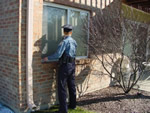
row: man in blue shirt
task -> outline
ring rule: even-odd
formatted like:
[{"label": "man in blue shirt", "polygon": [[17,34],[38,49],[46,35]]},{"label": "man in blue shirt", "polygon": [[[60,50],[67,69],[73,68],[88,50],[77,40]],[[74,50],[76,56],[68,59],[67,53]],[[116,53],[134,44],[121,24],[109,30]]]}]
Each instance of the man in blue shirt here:
[{"label": "man in blue shirt", "polygon": [[71,37],[72,33],[72,26],[67,24],[63,26],[64,31],[64,35],[65,35],[63,40],[59,45],[57,50],[56,53],[50,56],[44,58],[44,61],[52,60],[56,60],[59,59],[59,64],[58,81],[58,89],[59,107],[59,113],[68,113],[68,108],[66,100],[67,96],[66,91],[66,85],[68,86],[69,94],[69,108],[74,109],[76,108],[76,96],[75,79],[75,62],[76,50],[77,44],[75,40]]}]

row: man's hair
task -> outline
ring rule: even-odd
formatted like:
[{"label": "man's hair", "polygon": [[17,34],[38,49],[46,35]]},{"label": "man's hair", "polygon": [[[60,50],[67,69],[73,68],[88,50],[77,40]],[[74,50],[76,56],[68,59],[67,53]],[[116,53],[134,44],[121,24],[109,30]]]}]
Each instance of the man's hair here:
[{"label": "man's hair", "polygon": [[64,28],[64,32],[68,32],[67,33],[72,31],[72,29],[68,29]]}]

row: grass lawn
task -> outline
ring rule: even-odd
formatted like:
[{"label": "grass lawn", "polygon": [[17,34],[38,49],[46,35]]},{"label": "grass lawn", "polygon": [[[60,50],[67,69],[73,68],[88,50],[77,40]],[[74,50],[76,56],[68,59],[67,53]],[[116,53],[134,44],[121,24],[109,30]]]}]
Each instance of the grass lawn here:
[{"label": "grass lawn", "polygon": [[[96,113],[94,112],[88,111],[83,109],[79,107],[76,108],[78,109],[73,110],[69,109],[68,112],[69,113]],[[34,112],[31,113],[52,113],[56,111],[58,111],[58,106],[54,106],[50,109],[46,110],[42,110]]]}]

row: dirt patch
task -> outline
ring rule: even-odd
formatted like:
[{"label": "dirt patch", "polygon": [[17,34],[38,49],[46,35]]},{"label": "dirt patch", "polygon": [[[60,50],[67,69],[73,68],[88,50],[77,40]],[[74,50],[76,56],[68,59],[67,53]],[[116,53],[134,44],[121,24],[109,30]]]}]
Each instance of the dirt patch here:
[{"label": "dirt patch", "polygon": [[86,109],[95,111],[98,113],[150,113],[150,92],[141,91],[133,90],[128,94],[124,94],[121,88],[117,87],[110,87],[90,93],[83,96],[77,100],[78,102],[78,106],[82,107]]}]

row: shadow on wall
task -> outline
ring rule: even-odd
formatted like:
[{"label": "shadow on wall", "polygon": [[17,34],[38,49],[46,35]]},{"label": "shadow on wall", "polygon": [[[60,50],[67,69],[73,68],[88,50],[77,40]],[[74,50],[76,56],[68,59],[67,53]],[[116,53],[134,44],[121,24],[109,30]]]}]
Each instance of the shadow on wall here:
[{"label": "shadow on wall", "polygon": [[81,65],[77,66],[76,71],[78,72],[75,72],[79,74],[76,75],[76,86],[77,94],[79,97],[86,93],[86,92],[88,89],[88,85],[90,77],[91,71],[91,66],[87,65]]},{"label": "shadow on wall", "polygon": [[[33,95],[35,103],[38,106],[49,103],[48,104],[49,108],[52,104],[58,104],[57,91],[57,78],[58,66],[57,62],[45,63],[42,64],[41,61],[41,55],[43,58],[41,50],[43,50],[43,48],[41,48],[45,46],[41,46],[41,42],[45,42],[45,44],[47,43],[46,38],[44,35],[43,37],[35,42],[34,46],[36,49],[33,55],[33,86],[34,90]],[[85,94],[88,88],[89,78],[90,80],[91,69],[90,62],[86,63],[87,62],[81,62],[81,60],[79,60],[79,63],[77,60],[76,73],[76,83],[77,95],[81,96],[81,95]]]},{"label": "shadow on wall", "polygon": [[38,47],[40,47],[41,55],[42,53],[41,58],[42,58],[46,57],[56,52],[57,48],[57,47],[61,41],[61,38],[57,40],[52,40],[46,39],[46,34],[42,36],[41,41],[41,45]]},{"label": "shadow on wall", "polygon": [[96,90],[106,87],[108,87],[110,83],[110,78],[109,78],[107,73],[105,73],[103,68],[100,62],[96,59],[90,59],[89,61],[84,64],[84,62],[82,65],[78,65],[76,69],[76,79],[77,93],[79,97],[87,93],[89,93]]},{"label": "shadow on wall", "polygon": [[46,43],[46,39],[44,35],[41,39],[37,40],[34,44],[33,63],[32,62],[33,69],[33,95],[35,104],[43,109],[50,107],[52,105],[57,103],[57,92],[56,88],[57,72],[57,62],[47,63],[42,63],[41,60],[41,55],[43,58],[41,50],[43,49],[41,45],[42,43],[40,42],[45,41]]}]

